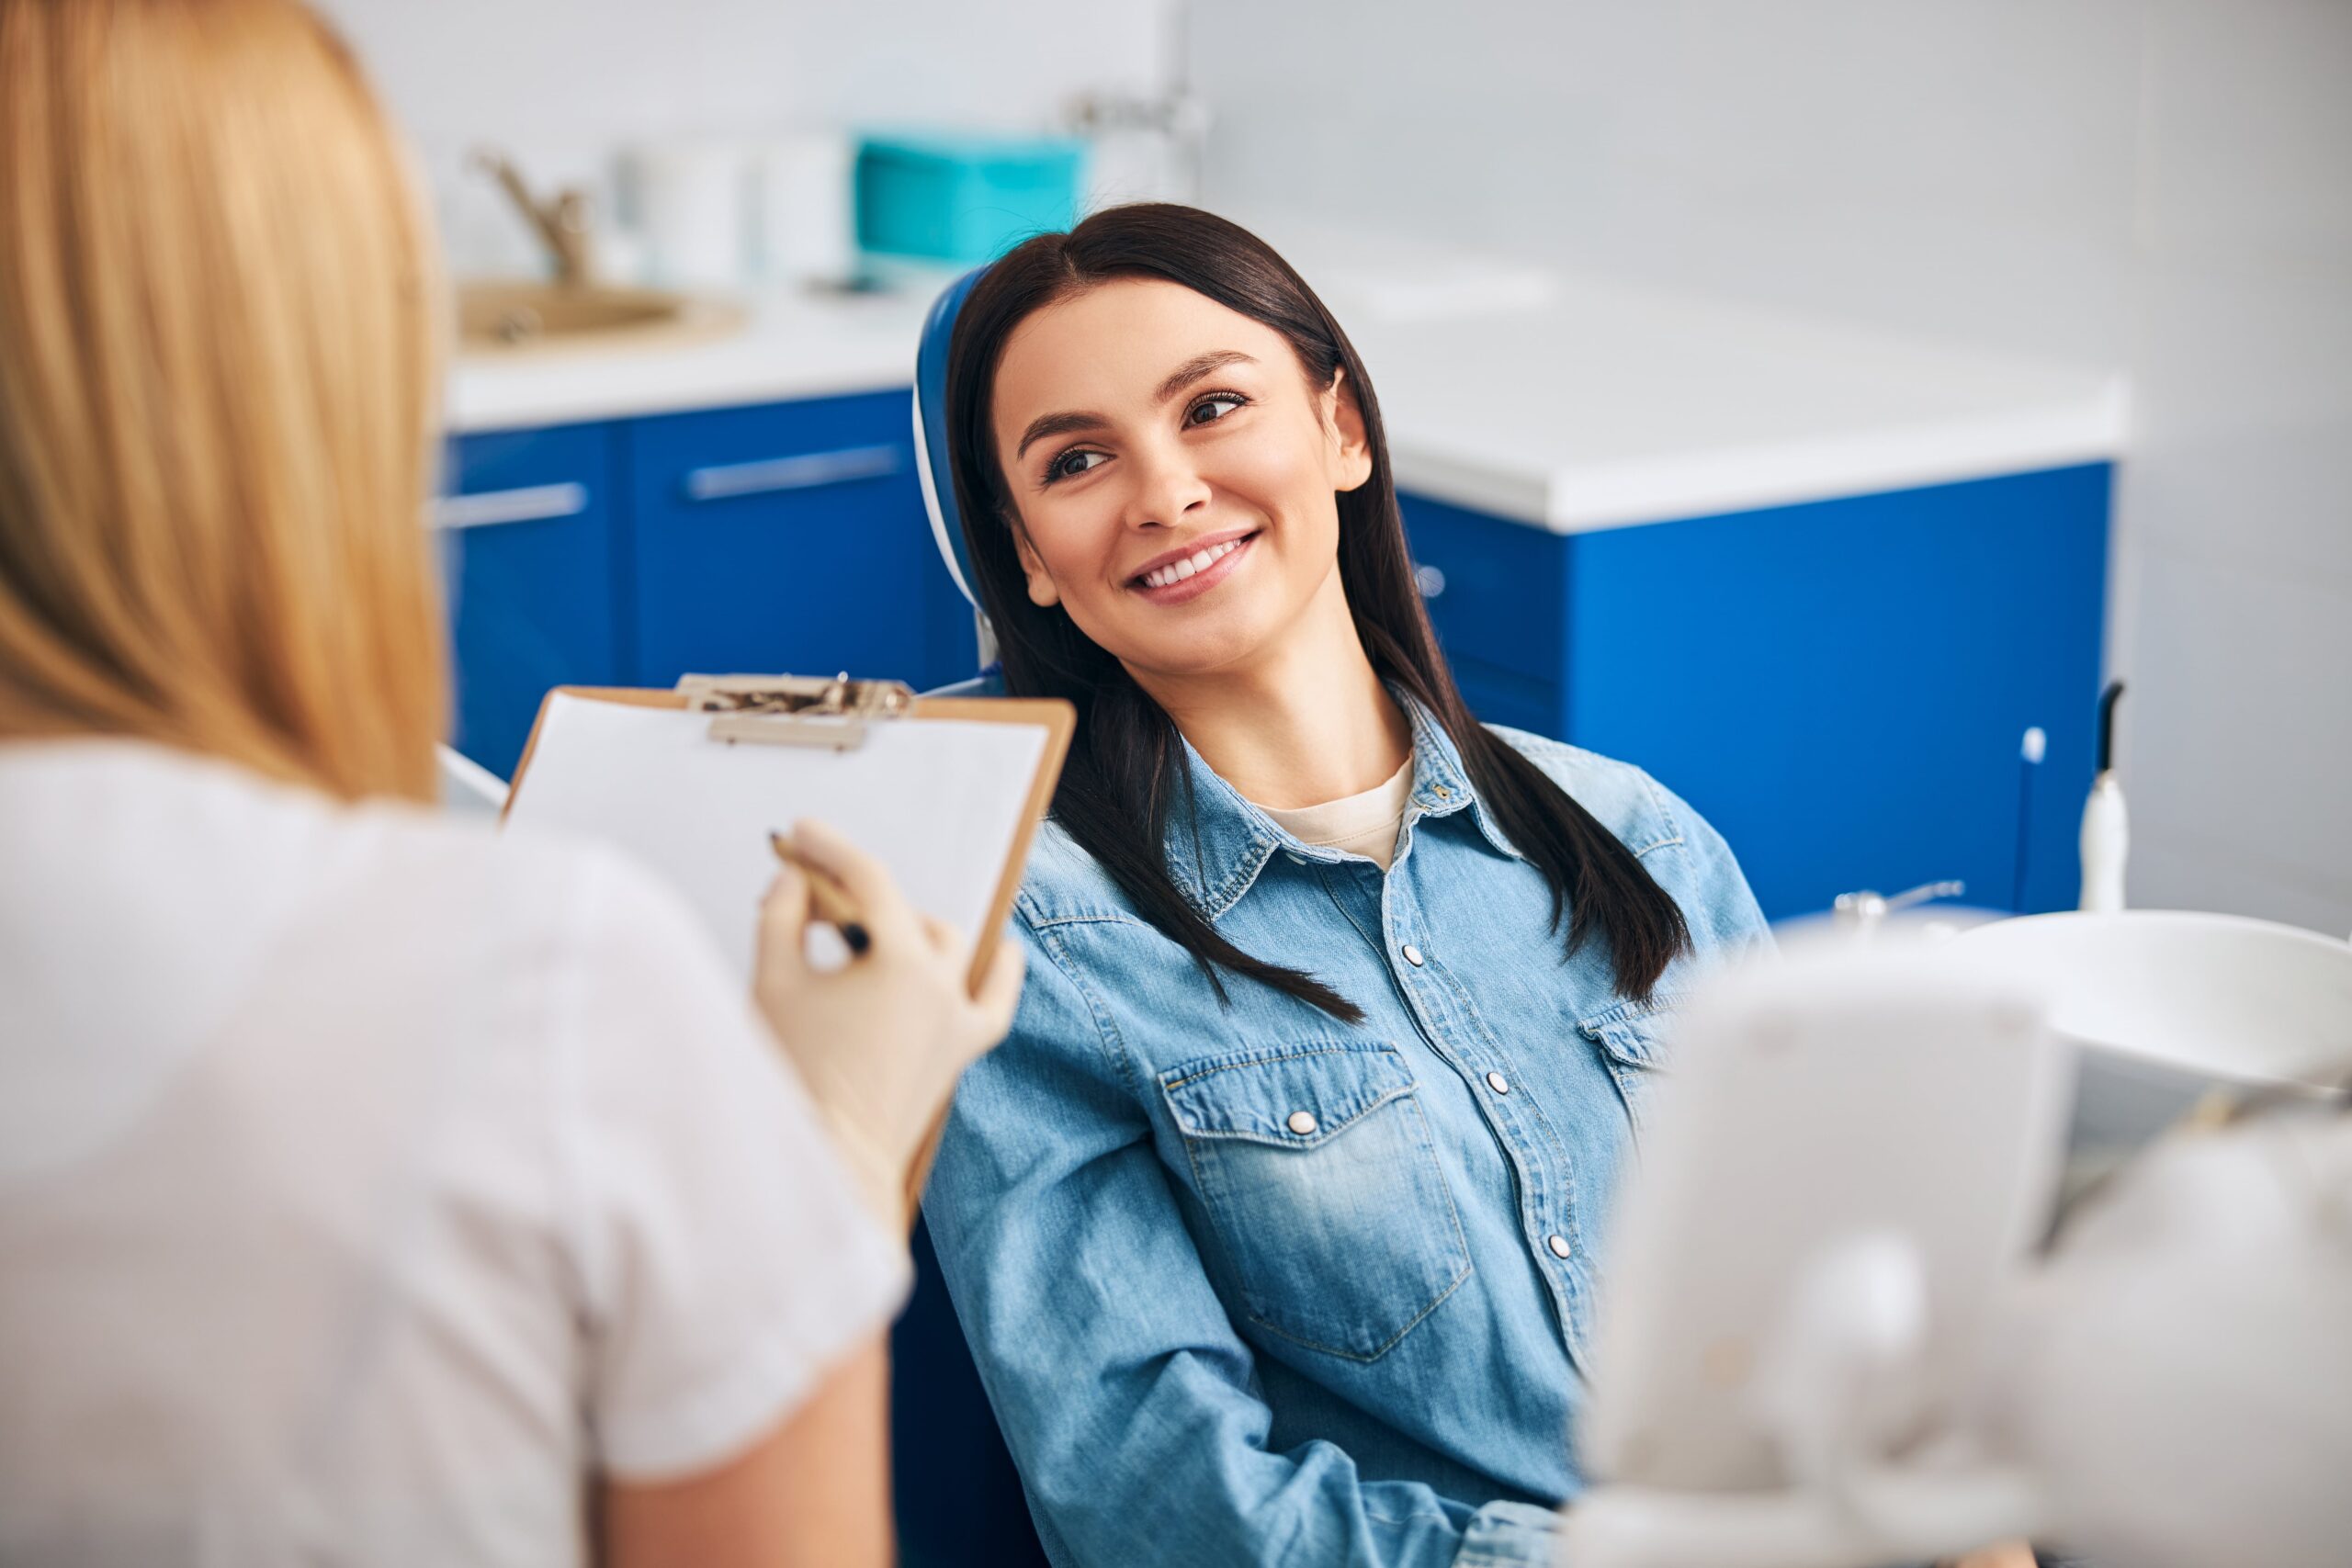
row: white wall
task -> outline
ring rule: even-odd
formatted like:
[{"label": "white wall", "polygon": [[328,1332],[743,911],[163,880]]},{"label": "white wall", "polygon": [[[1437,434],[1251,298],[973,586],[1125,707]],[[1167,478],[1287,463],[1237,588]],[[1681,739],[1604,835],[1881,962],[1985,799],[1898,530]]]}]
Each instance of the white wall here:
[{"label": "white wall", "polygon": [[418,148],[439,198],[446,241],[461,266],[490,270],[529,265],[535,255],[526,233],[479,177],[462,173],[466,152],[483,142],[510,151],[535,182],[605,185],[617,147],[645,138],[741,134],[793,126],[963,123],[1039,130],[1056,123],[1068,99],[1080,91],[1149,90],[1164,67],[1159,0],[858,0],[849,5],[811,0],[316,0],[352,42]]},{"label": "white wall", "polygon": [[1216,113],[1210,190],[1237,203],[1300,202],[1336,219],[1439,228],[1504,248],[1787,305],[2098,359],[2120,353],[2127,314],[2113,280],[2131,243],[2142,0],[1459,0],[1442,6],[1396,0],[1318,0],[1285,7],[1204,0],[1192,59]]},{"label": "white wall", "polygon": [[2132,897],[2147,904],[2203,905],[2352,932],[2352,7],[2335,0],[2162,0],[2155,7],[2132,288],[2139,437],[2121,482],[2119,653],[2131,679],[2129,768],[2135,827]]},{"label": "white wall", "polygon": [[2132,682],[2119,736],[2136,822],[2131,894],[2135,903],[2214,908],[2352,932],[2352,4],[2321,0],[1464,0],[1442,7],[1395,0],[1201,0],[1188,64],[1214,115],[1207,190],[1216,204],[1420,233],[1917,332],[2127,368],[2134,382],[2137,428],[2119,488],[2109,663]]}]

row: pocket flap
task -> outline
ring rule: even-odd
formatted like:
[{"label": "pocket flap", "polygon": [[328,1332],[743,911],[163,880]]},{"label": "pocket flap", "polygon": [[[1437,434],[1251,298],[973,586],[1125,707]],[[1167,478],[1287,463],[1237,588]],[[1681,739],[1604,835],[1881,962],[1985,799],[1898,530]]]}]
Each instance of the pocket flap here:
[{"label": "pocket flap", "polygon": [[1327,1142],[1380,1105],[1415,1089],[1414,1076],[1392,1045],[1330,1039],[1200,1059],[1169,1070],[1161,1076],[1163,1092],[1180,1129],[1189,1136],[1245,1139],[1283,1147],[1310,1149]]},{"label": "pocket flap", "polygon": [[1682,998],[1679,996],[1658,996],[1644,1006],[1625,1001],[1602,1012],[1579,1021],[1578,1030],[1622,1063],[1649,1067],[1661,1065],[1668,1054],[1667,1039],[1674,1011]]}]

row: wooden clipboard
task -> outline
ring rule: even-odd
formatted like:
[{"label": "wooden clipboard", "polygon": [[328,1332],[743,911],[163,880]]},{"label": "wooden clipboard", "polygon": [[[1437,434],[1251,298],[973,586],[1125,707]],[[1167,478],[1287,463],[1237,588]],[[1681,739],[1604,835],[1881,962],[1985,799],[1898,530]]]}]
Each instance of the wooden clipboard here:
[{"label": "wooden clipboard", "polygon": [[[997,950],[1023,877],[1037,825],[1046,816],[1076,724],[1075,709],[1063,700],[920,696],[894,682],[780,676],[687,677],[677,689],[559,686],[547,694],[511,782],[504,816],[512,816],[560,698],[658,710],[710,712],[712,743],[775,741],[843,751],[863,745],[862,725],[951,720],[964,723],[1022,726],[1044,731],[1043,744],[984,918],[974,933],[974,950],[966,983],[975,993]],[[941,1130],[934,1125],[909,1176],[908,1212],[913,1213]]]}]

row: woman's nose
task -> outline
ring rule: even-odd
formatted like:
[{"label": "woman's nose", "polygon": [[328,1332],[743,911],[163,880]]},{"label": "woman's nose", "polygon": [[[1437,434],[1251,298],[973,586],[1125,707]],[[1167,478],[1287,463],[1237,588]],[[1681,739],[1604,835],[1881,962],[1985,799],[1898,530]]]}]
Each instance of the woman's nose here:
[{"label": "woman's nose", "polygon": [[1172,526],[1186,520],[1192,511],[1206,507],[1214,491],[1180,443],[1144,448],[1134,454],[1132,472],[1135,476],[1126,521],[1129,527]]}]

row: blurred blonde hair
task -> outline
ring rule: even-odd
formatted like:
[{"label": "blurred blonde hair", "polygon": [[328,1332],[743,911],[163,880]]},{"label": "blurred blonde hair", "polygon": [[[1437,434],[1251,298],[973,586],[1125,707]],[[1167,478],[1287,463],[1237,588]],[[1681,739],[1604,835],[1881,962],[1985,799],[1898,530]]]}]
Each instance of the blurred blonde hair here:
[{"label": "blurred blonde hair", "polygon": [[217,756],[343,795],[431,795],[447,702],[439,601],[423,521],[437,395],[436,282],[427,231],[401,150],[345,48],[296,0],[0,0],[0,739],[96,734],[135,737]]}]

